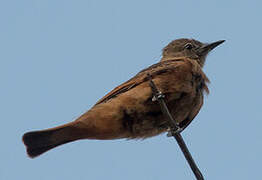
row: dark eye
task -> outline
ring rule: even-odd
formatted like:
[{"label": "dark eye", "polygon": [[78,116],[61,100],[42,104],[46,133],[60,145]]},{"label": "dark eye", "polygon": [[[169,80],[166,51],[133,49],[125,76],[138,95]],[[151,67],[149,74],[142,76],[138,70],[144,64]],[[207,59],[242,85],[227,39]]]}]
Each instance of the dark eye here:
[{"label": "dark eye", "polygon": [[191,50],[193,47],[194,46],[190,43],[188,43],[184,46],[185,48],[186,49]]}]

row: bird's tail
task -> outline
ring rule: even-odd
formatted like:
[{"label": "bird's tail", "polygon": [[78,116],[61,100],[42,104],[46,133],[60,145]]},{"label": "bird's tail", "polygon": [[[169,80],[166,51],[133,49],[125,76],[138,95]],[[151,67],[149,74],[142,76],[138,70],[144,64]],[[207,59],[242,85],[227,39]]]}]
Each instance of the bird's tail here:
[{"label": "bird's tail", "polygon": [[76,128],[74,122],[54,128],[39,131],[35,131],[29,132],[24,134],[22,139],[26,147],[28,156],[32,158],[36,157],[49,150],[58,146],[78,139],[83,139],[81,138],[81,134],[77,134],[77,132],[79,132]]}]

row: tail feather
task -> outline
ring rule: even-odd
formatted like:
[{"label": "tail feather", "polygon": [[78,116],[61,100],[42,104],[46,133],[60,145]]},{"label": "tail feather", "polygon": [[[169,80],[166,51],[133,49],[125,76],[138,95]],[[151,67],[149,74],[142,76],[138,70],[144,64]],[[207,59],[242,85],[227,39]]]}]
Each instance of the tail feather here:
[{"label": "tail feather", "polygon": [[29,132],[24,134],[22,139],[26,147],[27,153],[29,157],[33,158],[38,156],[51,149],[63,144],[79,139],[81,139],[81,137],[75,133],[75,128],[69,125],[65,126],[63,126],[55,128],[39,131],[35,131]]}]

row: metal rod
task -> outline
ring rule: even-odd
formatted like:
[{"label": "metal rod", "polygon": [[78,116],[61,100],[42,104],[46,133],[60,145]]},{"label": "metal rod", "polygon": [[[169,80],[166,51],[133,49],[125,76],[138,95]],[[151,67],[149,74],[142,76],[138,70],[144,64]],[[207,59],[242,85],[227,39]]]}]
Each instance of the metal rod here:
[{"label": "metal rod", "polygon": [[169,111],[164,99],[164,95],[159,91],[154,83],[150,74],[148,74],[148,78],[150,82],[150,86],[154,95],[152,100],[154,101],[157,100],[160,106],[163,113],[167,118],[169,122],[170,126],[170,135],[174,137],[176,140],[178,144],[193,172],[197,180],[204,180],[204,178],[201,172],[197,166],[183,139],[183,138],[180,133],[181,133],[181,129],[178,124],[173,118],[170,112]]}]

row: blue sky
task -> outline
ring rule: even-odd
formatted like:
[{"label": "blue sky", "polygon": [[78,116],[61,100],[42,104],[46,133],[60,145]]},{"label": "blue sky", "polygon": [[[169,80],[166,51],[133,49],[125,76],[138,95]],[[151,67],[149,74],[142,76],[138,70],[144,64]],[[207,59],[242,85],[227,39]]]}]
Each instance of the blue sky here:
[{"label": "blue sky", "polygon": [[192,180],[194,176],[175,141],[163,135],[142,141],[121,140],[109,141],[84,140],[71,143],[55,149],[33,160],[26,156],[21,137],[27,131],[48,128],[70,122],[89,109],[99,99],[113,88],[130,78],[142,69],[157,62],[161,56],[161,49],[171,40],[183,37],[194,38],[204,42],[210,42],[226,38],[226,43],[215,49],[209,56],[204,70],[210,79],[210,95],[205,98],[205,103],[201,111],[192,123],[182,134],[190,150],[206,179],[261,179],[262,125],[261,117],[262,97],[261,73],[262,61],[261,55],[262,29],[261,21],[262,13],[262,2],[258,0],[243,1],[229,1],[225,0],[215,1],[203,0],[173,1],[122,1],[118,0],[106,1],[94,0],[78,1],[24,0],[0,1],[0,89],[1,149],[0,179],[6,180],[25,179],[29,180],[86,179],[98,180],[105,179],[124,180],[139,179],[157,180],[164,179],[179,179]]}]

